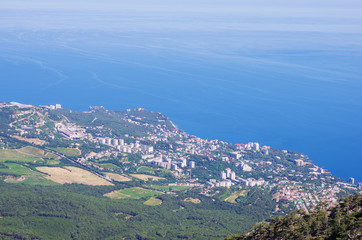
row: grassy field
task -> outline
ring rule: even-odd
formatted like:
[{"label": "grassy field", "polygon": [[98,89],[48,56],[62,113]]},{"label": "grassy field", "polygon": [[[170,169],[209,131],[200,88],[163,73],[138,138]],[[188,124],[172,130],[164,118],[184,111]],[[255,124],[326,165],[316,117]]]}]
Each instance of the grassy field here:
[{"label": "grassy field", "polygon": [[35,162],[37,163],[44,162],[44,158],[45,158],[58,162],[54,163],[50,162],[50,164],[59,164],[59,161],[56,161],[61,158],[52,153],[46,152],[45,151],[36,147],[31,146],[27,146],[19,149],[8,149],[0,150],[0,162],[12,161],[21,162]]},{"label": "grassy field", "polygon": [[48,180],[42,177],[41,177],[23,176],[19,178],[15,178],[7,177],[5,180],[5,182],[10,183],[20,183],[32,185],[42,185],[46,186],[53,185],[58,185],[58,183]]},{"label": "grassy field", "polygon": [[138,168],[137,171],[138,172],[148,173],[153,174],[155,173],[154,169],[148,167],[142,166]]},{"label": "grassy field", "polygon": [[42,162],[44,160],[40,157],[27,154],[21,152],[21,149],[1,149],[0,152],[0,162],[12,161],[19,162],[34,162],[34,163],[38,162]]},{"label": "grassy field", "polygon": [[165,179],[165,178],[155,176],[143,174],[131,174],[129,175],[135,178],[142,179],[140,180],[148,181],[150,179],[155,181]]},{"label": "grassy field", "polygon": [[58,160],[45,160],[45,165],[56,165],[60,164],[60,161]]},{"label": "grassy field", "polygon": [[105,174],[111,178],[112,180],[122,182],[131,181],[132,179],[124,175],[114,174],[116,173],[110,173],[106,172]]},{"label": "grassy field", "polygon": [[81,151],[79,149],[71,148],[52,148],[52,149],[65,155],[69,157],[76,157],[80,155],[81,155]]},{"label": "grassy field", "polygon": [[97,166],[102,167],[106,169],[108,168],[109,169],[117,169],[121,168],[111,163],[106,163],[104,164],[96,164]]},{"label": "grassy field", "polygon": [[61,184],[70,183],[75,183],[89,185],[113,185],[113,184],[87,171],[80,168],[67,166],[69,167],[62,168],[58,167],[37,167],[37,171],[38,170],[45,173],[49,175],[49,176],[45,177],[50,180]]},{"label": "grassy field", "polygon": [[150,199],[144,202],[145,205],[152,206],[157,206],[162,204],[162,200],[152,197]]},{"label": "grassy field", "polygon": [[47,143],[46,141],[38,139],[39,138],[26,138],[18,136],[13,136],[15,135],[11,136],[12,137],[22,141],[25,141],[32,144],[39,145],[43,145]]},{"label": "grassy field", "polygon": [[34,176],[42,176],[44,175],[38,172],[33,171],[30,169],[21,165],[14,163],[3,163],[4,165],[8,167],[9,168],[0,168],[0,172],[2,173],[9,174],[23,175]]},{"label": "grassy field", "polygon": [[47,152],[44,157],[50,159],[56,160],[60,159],[60,157],[50,152]]},{"label": "grassy field", "polygon": [[220,196],[219,199],[222,201],[226,201],[224,200],[232,195],[232,192],[229,188],[225,193]]},{"label": "grassy field", "polygon": [[161,190],[170,191],[170,190],[175,191],[181,191],[192,187],[188,186],[176,186],[160,185],[144,185],[146,186],[157,190]]},{"label": "grassy field", "polygon": [[121,199],[125,198],[138,199],[145,197],[151,197],[156,196],[162,194],[160,192],[142,188],[138,187],[131,187],[133,188],[128,188],[115,191],[105,194],[104,196],[114,199]]},{"label": "grassy field", "polygon": [[46,176],[45,175],[35,171],[33,171],[30,169],[15,163],[3,163],[4,165],[8,167],[9,168],[0,168],[0,173],[11,174],[15,174],[20,176],[18,177],[7,176],[5,179],[6,182],[11,183],[21,183],[33,185],[53,185],[58,184],[44,178]]},{"label": "grassy field", "polygon": [[17,150],[17,151],[23,154],[32,156],[39,157],[41,158],[45,156],[44,151],[41,149],[35,147],[29,146],[25,147],[22,148],[18,149]]},{"label": "grassy field", "polygon": [[232,203],[236,203],[235,199],[236,200],[239,196],[245,196],[247,192],[246,190],[240,190],[233,192],[230,196],[224,199],[224,201],[226,201]]}]

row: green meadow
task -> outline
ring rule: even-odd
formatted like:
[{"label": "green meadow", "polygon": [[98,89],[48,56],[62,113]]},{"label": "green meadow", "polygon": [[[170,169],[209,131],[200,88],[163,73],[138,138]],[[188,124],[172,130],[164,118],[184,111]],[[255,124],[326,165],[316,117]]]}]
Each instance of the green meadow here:
[{"label": "green meadow", "polygon": [[1,149],[0,152],[0,162],[12,161],[13,162],[32,162],[36,163],[41,162],[43,161],[41,157],[33,155],[28,154],[20,151],[22,150],[20,149]]},{"label": "green meadow", "polygon": [[104,195],[105,196],[106,196],[113,199],[121,199],[125,198],[138,199],[146,197],[151,197],[156,196],[162,194],[160,192],[142,188],[138,187],[131,187],[133,188],[128,188],[111,192]]}]

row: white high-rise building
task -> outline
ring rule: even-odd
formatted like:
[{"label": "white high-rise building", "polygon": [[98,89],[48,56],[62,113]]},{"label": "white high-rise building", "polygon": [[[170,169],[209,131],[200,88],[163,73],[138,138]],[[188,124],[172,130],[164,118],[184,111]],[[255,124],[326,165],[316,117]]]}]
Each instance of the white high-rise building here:
[{"label": "white high-rise building", "polygon": [[188,162],[190,163],[190,168],[195,168],[195,162],[193,161]]},{"label": "white high-rise building", "polygon": [[233,170],[230,174],[230,179],[235,180],[236,176],[235,172]]},{"label": "white high-rise building", "polygon": [[124,145],[124,140],[123,139],[119,139],[119,145]]},{"label": "white high-rise building", "polygon": [[109,138],[105,138],[105,143],[111,145],[111,139]]},{"label": "white high-rise building", "polygon": [[186,167],[187,165],[187,160],[185,158],[181,158],[180,160],[181,164],[181,167]]},{"label": "white high-rise building", "polygon": [[149,152],[147,153],[152,153],[154,151],[153,146],[144,145],[140,145],[141,150],[144,151]]},{"label": "white high-rise building", "polygon": [[252,171],[252,168],[243,162],[241,162],[240,165],[239,165],[242,170],[247,172]]},{"label": "white high-rise building", "polygon": [[226,177],[229,178],[230,178],[231,170],[232,169],[228,168],[226,170]]},{"label": "white high-rise building", "polygon": [[118,139],[112,139],[112,144],[115,146],[119,145],[119,143]]},{"label": "white high-rise building", "polygon": [[226,173],[227,172],[223,171],[221,173],[221,177],[222,179],[226,179],[227,178]]},{"label": "white high-rise building", "polygon": [[254,150],[259,151],[260,149],[259,143],[255,142],[253,148],[254,146]]}]

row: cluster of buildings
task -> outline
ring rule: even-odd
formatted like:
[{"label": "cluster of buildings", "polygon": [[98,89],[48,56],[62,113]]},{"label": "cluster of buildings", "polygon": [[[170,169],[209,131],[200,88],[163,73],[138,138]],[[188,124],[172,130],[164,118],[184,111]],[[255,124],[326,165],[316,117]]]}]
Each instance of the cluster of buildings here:
[{"label": "cluster of buildings", "polygon": [[122,152],[127,153],[135,153],[142,152],[149,153],[153,153],[154,149],[153,146],[146,145],[142,144],[141,145],[139,141],[137,141],[134,143],[126,144],[123,139],[111,138],[98,138],[98,143],[106,145],[111,146],[117,149]]},{"label": "cluster of buildings", "polygon": [[52,110],[61,109],[62,109],[62,108],[61,104],[56,104],[54,105],[40,105],[40,107],[41,107]]},{"label": "cluster of buildings", "polygon": [[257,179],[251,178],[245,179],[239,178],[240,181],[243,185],[252,187],[257,186],[261,186],[267,184],[269,183],[267,182],[262,178]]},{"label": "cluster of buildings", "polygon": [[184,157],[172,160],[172,159],[165,155],[161,154],[157,156],[151,155],[142,156],[143,159],[149,163],[151,163],[155,165],[155,166],[162,167],[167,169],[174,170],[179,174],[181,174],[182,173],[184,168],[191,169],[195,168],[195,161],[189,161]]},{"label": "cluster of buildings", "polygon": [[229,188],[233,185],[235,185],[235,183],[230,180],[217,181],[216,179],[211,179],[207,182],[207,186],[210,188],[219,187],[225,187]]},{"label": "cluster of buildings", "polygon": [[292,181],[282,181],[277,185],[278,191],[274,194],[273,198],[278,202],[282,199],[293,203],[297,209],[304,209],[307,213],[311,206],[315,206],[321,202],[324,202],[328,204],[332,204],[337,203],[338,199],[336,195],[340,190],[340,188],[336,186],[325,188],[317,187],[310,184],[306,187],[300,183]]},{"label": "cluster of buildings", "polygon": [[[125,116],[124,120],[133,124],[147,126],[150,131],[145,137],[128,137],[133,143],[125,143],[124,139],[104,136],[112,136],[104,130],[97,132],[94,137],[83,127],[75,126],[66,119],[56,125],[56,130],[70,140],[86,139],[95,143],[110,146],[108,150],[96,153],[90,152],[80,160],[89,166],[98,167],[90,160],[105,157],[116,156],[138,153],[142,154],[142,162],[171,170],[181,183],[210,189],[216,187],[229,187],[236,185],[251,187],[267,185],[271,188],[278,189],[274,199],[285,199],[293,203],[300,208],[307,208],[321,201],[333,202],[341,187],[348,188],[357,188],[354,179],[350,179],[350,183],[342,183],[332,186],[328,183],[334,182],[333,176],[329,177],[324,170],[309,162],[307,158],[300,154],[293,156],[288,163],[284,162],[289,153],[285,150],[277,152],[267,146],[261,146],[256,142],[251,142],[244,144],[231,145],[223,141],[203,139],[190,135],[175,128],[166,127],[165,120],[159,119],[158,121],[148,122],[142,117],[133,116],[129,109],[129,116]],[[231,165],[234,171],[228,168],[221,172],[217,171],[207,181],[191,180],[191,173],[195,167],[203,167],[209,161],[222,161]],[[24,131],[21,126],[32,127],[45,125],[44,120],[40,120],[30,125],[16,125],[20,130]],[[302,182],[323,181],[321,186],[310,186],[302,188]],[[24,118],[34,113],[24,108],[17,119]],[[61,109],[61,104],[41,106],[48,109]],[[168,144],[170,148],[154,148],[160,141]],[[153,141],[154,146],[141,144],[142,141]],[[0,108],[8,105],[4,103],[0,103]],[[25,107],[14,102],[15,106]],[[200,156],[192,159],[190,155]],[[189,160],[197,158],[197,162]],[[138,166],[138,162],[130,163]],[[299,182],[290,182],[294,179]],[[136,111],[144,111],[143,108]]]},{"label": "cluster of buildings", "polygon": [[232,170],[229,168],[225,169],[227,170],[221,172],[221,179],[227,179],[234,180],[236,179],[236,175],[234,171],[230,171]]},{"label": "cluster of buildings", "polygon": [[251,172],[252,170],[252,168],[247,164],[241,161],[239,164],[236,165],[243,171],[246,172]]},{"label": "cluster of buildings", "polygon": [[84,139],[87,135],[85,129],[78,127],[60,127],[57,129],[60,134],[61,132],[61,134],[69,139],[74,140]]}]

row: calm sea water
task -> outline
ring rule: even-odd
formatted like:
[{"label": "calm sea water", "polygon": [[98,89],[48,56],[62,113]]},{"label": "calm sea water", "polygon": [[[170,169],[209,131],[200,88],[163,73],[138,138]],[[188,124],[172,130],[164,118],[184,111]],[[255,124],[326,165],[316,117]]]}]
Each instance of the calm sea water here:
[{"label": "calm sea water", "polygon": [[254,141],[277,148],[293,150],[308,155],[315,163],[342,178],[354,177],[362,182],[362,124],[362,19],[358,13],[362,7],[356,1],[348,1],[344,7],[333,1],[320,6],[307,1],[286,5],[277,1],[277,7],[259,0],[249,6],[244,2],[228,1],[224,3],[206,2],[170,4],[165,1],[144,2],[137,6],[133,3],[97,5],[94,1],[84,7],[67,2],[50,5],[43,1],[35,1],[35,5],[30,6],[20,0],[18,5],[8,0],[0,9],[0,21],[3,26],[0,30],[0,101],[15,101],[33,104],[50,104],[61,103],[63,107],[78,110],[87,110],[89,106],[100,105],[116,110],[139,107],[161,112],[168,116],[182,129],[191,134],[210,139],[219,139],[234,143],[243,143]]}]

